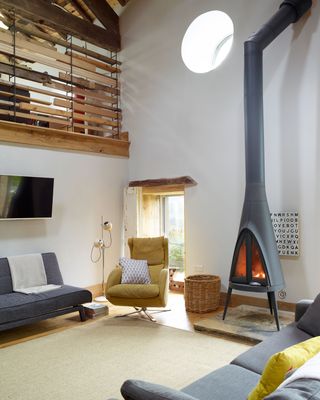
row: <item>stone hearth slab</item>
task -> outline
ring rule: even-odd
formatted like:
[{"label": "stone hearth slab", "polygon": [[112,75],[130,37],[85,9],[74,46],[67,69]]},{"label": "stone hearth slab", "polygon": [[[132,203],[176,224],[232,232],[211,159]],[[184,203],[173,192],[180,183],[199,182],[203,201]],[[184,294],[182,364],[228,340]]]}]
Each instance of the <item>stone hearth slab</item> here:
[{"label": "stone hearth slab", "polygon": [[[222,316],[223,312],[219,312],[212,317],[196,322],[194,325],[195,330],[219,335],[228,336],[240,339],[248,340],[254,343],[258,343],[270,336],[277,330],[274,318],[270,313],[269,309],[246,305],[242,305],[234,308],[229,307],[226,316],[225,321],[222,320]],[[280,324],[282,328],[294,321],[294,313],[286,311],[279,311]]]}]

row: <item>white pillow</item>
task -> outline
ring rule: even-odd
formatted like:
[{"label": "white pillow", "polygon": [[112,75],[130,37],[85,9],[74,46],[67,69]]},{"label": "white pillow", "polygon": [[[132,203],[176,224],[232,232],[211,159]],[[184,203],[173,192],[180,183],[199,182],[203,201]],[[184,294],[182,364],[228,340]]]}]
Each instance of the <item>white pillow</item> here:
[{"label": "white pillow", "polygon": [[282,383],[278,388],[280,388],[298,379],[315,379],[320,380],[320,352],[314,356],[307,361],[299,368],[293,373],[285,380]]},{"label": "white pillow", "polygon": [[122,273],[121,284],[150,284],[151,282],[147,260],[140,260],[130,259],[123,257],[119,259],[119,263],[122,269]]}]

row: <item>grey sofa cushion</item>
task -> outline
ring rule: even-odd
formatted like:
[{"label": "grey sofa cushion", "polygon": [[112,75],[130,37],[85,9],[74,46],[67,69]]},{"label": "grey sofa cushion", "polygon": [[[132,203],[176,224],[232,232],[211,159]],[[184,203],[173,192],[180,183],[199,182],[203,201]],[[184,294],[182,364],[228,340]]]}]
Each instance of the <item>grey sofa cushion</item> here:
[{"label": "grey sofa cushion", "polygon": [[313,336],[319,336],[320,334],[320,317],[319,319],[320,313],[320,294],[318,294],[318,295],[314,301],[308,308],[297,324],[298,328],[301,329],[309,334]]},{"label": "grey sofa cushion", "polygon": [[163,386],[135,380],[129,380],[124,383],[121,388],[121,393],[125,400],[246,400],[248,395],[251,390],[259,381],[261,376],[238,366],[232,365],[227,365],[197,380],[180,391],[174,390]]},{"label": "grey sofa cushion", "polygon": [[56,254],[51,252],[52,253],[42,253],[42,256],[44,264],[46,274],[47,278],[47,283],[50,284],[62,285],[64,283],[63,280],[60,270]]},{"label": "grey sofa cushion", "polygon": [[265,400],[320,400],[320,381],[311,379],[301,379],[294,381],[287,385],[277,390],[267,397],[266,396]]},{"label": "grey sofa cushion", "polygon": [[272,336],[243,353],[233,360],[232,364],[238,365],[248,369],[258,374],[262,374],[265,364],[272,355],[293,345],[311,338],[309,334],[297,328],[296,323],[292,323],[278,332],[275,332]]},{"label": "grey sofa cushion", "polygon": [[88,302],[90,302],[92,298],[91,292],[87,290],[71,286],[65,285],[58,289],[38,294],[25,294],[12,292],[12,293],[0,295],[0,324],[29,318],[45,314],[57,310]]},{"label": "grey sofa cushion", "polygon": [[128,380],[123,383],[121,390],[121,394],[125,400],[196,400],[195,398],[177,390],[171,389],[161,385],[151,383],[138,380]]},{"label": "grey sofa cushion", "polygon": [[305,313],[309,307],[313,302],[313,300],[309,300],[305,299],[297,302],[295,308],[295,321],[298,322]]},{"label": "grey sofa cushion", "polygon": [[260,378],[260,375],[235,365],[228,365],[214,371],[181,390],[184,392],[200,400],[246,400],[248,395],[252,389],[258,382]]},{"label": "grey sofa cushion", "polygon": [[13,291],[11,276],[11,275],[7,258],[0,258],[0,295],[10,293]]}]

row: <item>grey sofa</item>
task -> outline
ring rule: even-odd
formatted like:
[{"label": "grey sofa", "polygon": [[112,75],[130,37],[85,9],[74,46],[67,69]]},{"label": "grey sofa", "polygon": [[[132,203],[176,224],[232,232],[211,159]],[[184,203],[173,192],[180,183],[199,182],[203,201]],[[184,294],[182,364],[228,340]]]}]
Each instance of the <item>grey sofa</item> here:
[{"label": "grey sofa", "polygon": [[[301,318],[305,313],[312,302],[313,301],[303,300],[296,305],[295,322],[275,333],[269,338],[248,350],[233,360],[230,364],[212,372],[179,391],[162,386],[138,380],[129,380],[125,381],[121,388],[121,393],[126,400],[245,400],[260,378],[265,365],[270,356],[290,346],[313,337],[313,336],[298,327]],[[265,399],[268,400],[299,400],[305,399],[320,400],[320,381],[314,380],[300,379],[289,384],[283,389],[279,389]],[[318,296],[318,302],[317,309],[313,311],[314,315],[318,313],[318,320],[320,320],[320,296]]]},{"label": "grey sofa", "polygon": [[0,331],[45,319],[72,312],[79,311],[81,320],[86,320],[82,304],[92,300],[92,295],[90,291],[72,286],[64,285],[56,256],[54,253],[43,253],[42,256],[47,277],[48,284],[62,285],[60,288],[50,291],[37,294],[25,294],[13,292],[10,270],[7,258],[0,258]]}]

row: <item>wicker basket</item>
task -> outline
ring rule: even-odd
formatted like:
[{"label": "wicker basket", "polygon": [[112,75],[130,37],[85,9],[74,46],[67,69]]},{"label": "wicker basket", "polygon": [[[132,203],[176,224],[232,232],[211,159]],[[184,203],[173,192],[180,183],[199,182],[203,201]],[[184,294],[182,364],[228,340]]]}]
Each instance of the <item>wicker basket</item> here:
[{"label": "wicker basket", "polygon": [[204,313],[215,310],[219,307],[221,281],[219,276],[209,275],[193,275],[185,278],[185,306],[187,311],[198,313]]}]

